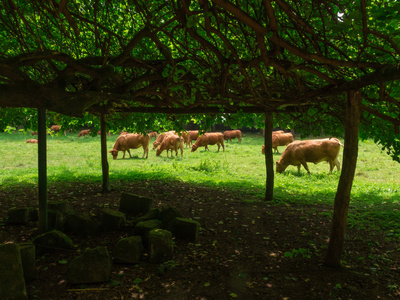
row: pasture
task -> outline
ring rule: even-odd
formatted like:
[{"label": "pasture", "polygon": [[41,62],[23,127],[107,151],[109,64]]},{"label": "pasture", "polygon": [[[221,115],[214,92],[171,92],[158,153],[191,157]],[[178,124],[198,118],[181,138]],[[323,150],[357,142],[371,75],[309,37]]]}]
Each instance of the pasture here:
[{"label": "pasture", "polygon": [[[190,148],[185,148],[183,157],[168,157],[165,150],[158,158],[151,146],[155,139],[151,139],[148,159],[142,159],[143,148],[131,150],[132,159],[127,152],[124,160],[120,151],[115,161],[108,152],[108,157],[111,188],[115,187],[112,182],[142,182],[154,180],[165,182],[175,181],[195,185],[202,185],[217,189],[227,188],[240,194],[244,202],[262,201],[265,193],[265,157],[260,153],[264,138],[259,134],[248,134],[244,133],[242,143],[238,143],[237,139],[230,142],[225,142],[225,152],[217,152],[217,145],[209,146],[210,152],[202,147],[191,153]],[[363,222],[368,222],[370,226],[390,230],[390,234],[400,237],[400,175],[400,165],[383,152],[370,140],[360,141],[357,167],[351,195],[351,209],[356,213],[356,217],[350,213],[349,220],[350,225],[357,219],[361,227]],[[77,137],[78,133],[70,133],[66,136],[60,134],[47,137],[47,152],[48,182],[49,186],[62,182],[83,182],[94,183],[102,182],[101,171],[100,136]],[[322,162],[316,165],[308,163],[311,174],[307,174],[302,166],[299,174],[296,167],[290,166],[281,174],[275,174],[274,185],[274,195],[275,203],[298,205],[333,205],[334,198],[340,174],[335,170],[330,174],[328,163]],[[15,132],[11,134],[1,133],[0,137],[3,146],[0,150],[1,162],[0,186],[3,188],[21,186],[33,186],[37,184],[37,144],[29,144],[24,142],[31,137],[29,133]],[[113,135],[107,138],[107,150],[111,150],[118,135]],[[279,153],[273,154],[274,161],[278,160],[285,147],[278,147]],[[342,164],[343,149],[340,149],[339,160]]]},{"label": "pasture", "polygon": [[[242,142],[225,143],[225,152],[217,152],[217,146],[209,146],[210,152],[200,148],[194,152],[185,147],[183,158],[167,158],[165,150],[159,157],[150,149],[148,159],[142,159],[143,149],[130,150],[134,158],[123,158],[121,152],[116,160],[108,153],[112,192],[101,195],[101,179],[100,137],[80,137],[75,134],[48,136],[47,150],[49,201],[66,199],[76,212],[96,217],[104,207],[117,208],[121,190],[154,197],[156,207],[174,206],[187,216],[199,221],[201,225],[199,240],[195,245],[177,241],[173,260],[157,266],[141,263],[132,268],[124,265],[113,264],[110,282],[95,285],[93,290],[85,290],[85,299],[99,299],[99,293],[106,298],[184,299],[184,294],[192,299],[265,299],[266,294],[272,299],[371,299],[396,297],[400,295],[398,280],[398,255],[400,231],[400,176],[400,165],[393,161],[371,141],[360,142],[358,162],[350,206],[343,264],[345,268],[335,271],[322,265],[329,237],[334,198],[339,176],[337,170],[330,174],[328,163],[309,164],[310,175],[302,168],[299,175],[296,167],[290,165],[284,173],[275,175],[274,201],[270,203],[263,202],[265,181],[265,157],[260,153],[264,137],[254,134],[244,134]],[[24,143],[32,136],[19,132],[0,134],[2,142],[0,168],[0,243],[29,241],[36,233],[36,228],[27,226],[23,229],[2,224],[10,207],[37,206],[37,144]],[[29,295],[39,299],[74,299],[78,297],[66,280],[67,265],[78,253],[61,251],[54,254],[37,258],[37,279],[27,286]],[[117,240],[128,235],[122,230],[88,238],[72,235],[77,251],[102,245],[112,251]],[[112,149],[117,136],[113,134],[107,141],[108,151]],[[274,154],[274,161],[279,159],[285,147],[279,147],[280,154]],[[342,149],[339,158],[342,163]]]},{"label": "pasture", "polygon": [[[203,146],[194,152],[190,152],[190,148],[184,148],[184,157],[167,157],[165,150],[158,158],[155,154],[155,150],[151,150],[154,139],[151,139],[148,159],[142,159],[143,148],[132,150],[132,159],[127,152],[124,160],[120,151],[117,160],[108,155],[111,182],[115,180],[176,180],[196,185],[200,184],[212,187],[226,187],[250,194],[257,198],[263,198],[265,182],[265,159],[261,152],[263,141],[262,135],[245,133],[241,144],[236,141],[225,143],[225,152],[217,152],[217,145],[210,146],[210,151],[205,151]],[[85,181],[92,182],[101,181],[100,137],[77,137],[77,133],[70,133],[66,136],[60,134],[47,137],[47,160],[49,184],[62,181]],[[352,190],[353,204],[399,203],[400,195],[400,165],[384,153],[370,140],[360,142],[356,174]],[[296,167],[290,165],[284,173],[275,175],[275,198],[285,202],[293,202],[304,201],[309,204],[317,203],[332,204],[340,174],[335,170],[330,175],[329,166],[325,161],[316,165],[309,164],[311,175],[306,173],[303,166],[299,175]],[[16,132],[12,134],[0,133],[2,144],[0,151],[1,165],[0,184],[4,187],[18,185],[31,185],[37,183],[37,144],[24,143],[31,135],[20,132]],[[118,135],[113,135],[107,139],[107,150],[111,150]],[[273,155],[275,161],[279,159],[285,147],[279,147],[279,153]],[[339,159],[342,164],[343,151],[341,148]]]}]

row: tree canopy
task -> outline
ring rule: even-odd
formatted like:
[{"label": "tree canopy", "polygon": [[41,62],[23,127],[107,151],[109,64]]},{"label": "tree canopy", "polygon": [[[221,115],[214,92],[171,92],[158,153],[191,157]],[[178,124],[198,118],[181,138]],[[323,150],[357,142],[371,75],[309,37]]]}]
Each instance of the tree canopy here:
[{"label": "tree canopy", "polygon": [[157,121],[150,114],[165,113],[164,118],[177,125],[191,119],[190,114],[249,113],[275,112],[280,123],[323,120],[323,127],[334,132],[338,121],[343,123],[346,98],[345,94],[351,90],[363,90],[362,137],[371,137],[399,161],[400,90],[399,86],[400,70],[398,63],[400,55],[399,1],[373,1],[257,0],[251,1],[200,0],[160,1],[41,0],[35,1],[1,0],[3,8],[0,13],[0,107],[35,108],[44,107],[51,111],[74,117],[104,113],[123,120],[127,113],[141,113],[134,116],[144,123]]}]

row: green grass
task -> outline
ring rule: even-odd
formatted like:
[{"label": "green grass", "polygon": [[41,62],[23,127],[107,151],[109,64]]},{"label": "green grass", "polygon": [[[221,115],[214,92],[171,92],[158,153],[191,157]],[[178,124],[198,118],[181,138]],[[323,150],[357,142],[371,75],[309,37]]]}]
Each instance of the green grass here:
[{"label": "green grass", "polygon": [[[155,154],[155,150],[149,150],[149,159],[142,159],[143,148],[131,150],[133,158],[127,154],[124,160],[120,151],[117,161],[108,156],[111,180],[145,180],[149,179],[166,180],[177,180],[194,184],[203,184],[215,187],[223,186],[244,191],[257,197],[263,197],[265,182],[265,159],[261,152],[263,138],[259,135],[244,135],[241,145],[237,141],[225,144],[226,152],[217,152],[217,146],[210,146],[210,152],[201,148],[191,153],[189,148],[185,148],[183,158],[167,158],[165,150],[158,158]],[[91,181],[101,181],[100,136],[77,138],[77,134],[48,136],[47,145],[47,161],[49,182],[86,180]],[[400,164],[395,162],[370,141],[360,142],[357,167],[352,192],[352,198],[360,202],[394,203],[399,201],[400,183]],[[296,167],[290,165],[285,172],[275,176],[275,197],[300,199],[312,203],[332,203],[339,178],[339,173],[335,171],[330,175],[328,163],[323,162],[317,165],[309,164],[311,175],[307,174],[303,168],[299,174]],[[25,140],[32,137],[26,134],[19,132],[11,134],[1,133],[2,146],[0,150],[1,162],[0,184],[4,186],[25,182],[31,184],[37,183],[37,144],[26,144]],[[107,149],[111,149],[117,137],[115,135],[107,140]],[[280,154],[274,154],[274,161],[280,159]],[[285,147],[280,147],[280,153]]]},{"label": "green grass", "polygon": [[[191,153],[189,148],[185,148],[183,158],[167,158],[165,150],[158,158],[155,154],[155,150],[149,150],[149,159],[142,159],[143,149],[131,150],[133,159],[128,154],[124,160],[120,151],[117,161],[108,156],[111,185],[113,180],[132,181],[157,180],[166,181],[176,180],[195,185],[205,185],[215,188],[229,188],[241,195],[243,200],[248,202],[262,200],[265,192],[265,157],[261,154],[262,136],[253,134],[244,134],[242,143],[235,142],[225,144],[225,152],[217,152],[217,146],[210,146],[210,152],[201,148]],[[396,163],[371,141],[360,142],[357,167],[352,190],[348,225],[357,227],[384,230],[388,236],[400,237],[400,213],[399,209],[400,197],[400,164]],[[81,181],[92,182],[101,182],[100,136],[77,138],[77,133],[67,135],[48,136],[47,147],[48,185],[62,181],[71,182]],[[299,175],[295,166],[289,166],[284,173],[275,175],[274,195],[275,203],[303,206],[312,214],[319,205],[329,205],[332,209],[340,174],[336,171],[329,173],[329,165],[325,162],[315,165],[309,163],[310,175],[302,168]],[[24,142],[32,136],[20,132],[0,134],[1,147],[0,152],[0,187],[13,189],[23,186],[35,186],[37,182],[37,144],[28,144]],[[117,136],[108,137],[107,150],[112,149]],[[274,154],[274,161],[278,160],[282,154]],[[338,160],[342,161],[342,149]],[[332,211],[323,210],[331,216]],[[284,146],[278,149],[282,153]]]},{"label": "green grass", "polygon": [[[217,152],[217,146],[210,146],[210,152],[201,148],[191,153],[189,148],[185,148],[183,158],[167,158],[165,150],[158,158],[155,154],[155,150],[149,150],[149,159],[142,159],[143,149],[131,150],[133,159],[128,154],[124,160],[120,151],[117,161],[108,156],[111,185],[113,180],[160,180],[164,181],[177,180],[196,185],[206,185],[216,188],[232,188],[242,195],[244,201],[262,200],[265,192],[265,157],[261,153],[263,138],[259,135],[244,134],[242,143],[234,142],[226,144],[225,152]],[[348,219],[350,224],[364,222],[371,218],[385,222],[384,226],[395,228],[395,233],[400,234],[400,222],[400,214],[398,208],[400,201],[400,165],[384,153],[371,141],[360,142],[357,167],[351,195],[351,205],[356,213],[354,218],[359,220]],[[100,136],[77,138],[77,134],[48,136],[47,145],[48,184],[63,181],[76,181],[101,182]],[[293,205],[312,205],[321,204],[332,206],[340,174],[336,171],[329,173],[329,165],[325,162],[315,165],[309,163],[310,175],[302,168],[299,175],[295,166],[289,166],[285,172],[275,176],[274,197],[278,203],[282,202]],[[27,134],[16,132],[12,134],[0,133],[2,144],[0,149],[1,163],[0,184],[3,188],[37,184],[37,144],[26,144],[25,140],[32,137]],[[107,149],[111,150],[117,136],[115,135],[107,140]],[[281,154],[274,154],[274,160],[278,160]],[[338,160],[342,161],[342,149]],[[281,153],[285,147],[279,147]]]}]

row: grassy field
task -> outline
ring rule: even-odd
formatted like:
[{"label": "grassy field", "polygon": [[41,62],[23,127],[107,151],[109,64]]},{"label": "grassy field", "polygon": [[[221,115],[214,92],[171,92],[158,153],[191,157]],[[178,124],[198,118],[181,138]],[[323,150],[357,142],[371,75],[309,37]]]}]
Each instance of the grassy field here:
[{"label": "grassy field", "polygon": [[[262,198],[264,194],[265,178],[265,161],[260,149],[263,144],[263,136],[254,134],[244,134],[242,144],[236,141],[226,143],[225,152],[217,152],[217,146],[210,146],[210,152],[201,148],[191,153],[189,148],[185,148],[183,158],[167,158],[165,150],[158,158],[155,154],[155,150],[149,150],[149,159],[142,159],[143,149],[131,150],[133,157],[122,159],[122,151],[115,161],[109,154],[110,180],[177,180],[194,184],[202,184],[214,187],[227,187],[240,190],[244,194],[257,198]],[[360,142],[357,169],[352,191],[353,202],[364,205],[383,204],[398,204],[400,199],[400,165],[392,160],[371,141]],[[49,184],[59,181],[101,181],[100,137],[77,137],[77,133],[76,134],[48,136],[47,145],[48,151],[47,158]],[[284,174],[275,174],[275,199],[287,202],[319,203],[332,204],[340,174],[336,170],[330,175],[328,164],[324,162],[316,165],[310,163],[311,176],[302,168],[299,175],[296,167],[290,165]],[[24,184],[29,185],[37,183],[37,144],[24,143],[31,135],[20,132],[16,132],[12,134],[0,133],[2,144],[0,151],[1,161],[0,185],[4,187]],[[108,137],[107,148],[111,150],[117,136]],[[274,160],[278,160],[281,154],[274,154]],[[338,160],[342,161],[342,149]],[[279,147],[281,153],[285,147]]]}]

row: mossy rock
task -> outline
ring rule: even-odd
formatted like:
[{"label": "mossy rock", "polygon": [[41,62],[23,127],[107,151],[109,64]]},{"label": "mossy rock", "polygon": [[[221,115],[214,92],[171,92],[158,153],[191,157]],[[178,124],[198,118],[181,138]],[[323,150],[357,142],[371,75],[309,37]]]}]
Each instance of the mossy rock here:
[{"label": "mossy rock", "polygon": [[119,210],[131,216],[136,216],[141,214],[145,214],[149,212],[151,208],[153,203],[153,199],[148,197],[145,197],[129,193],[123,192],[121,193],[120,202],[120,206]]},{"label": "mossy rock", "polygon": [[148,237],[149,259],[149,263],[161,263],[169,260],[173,257],[174,247],[174,243],[172,239],[172,233],[169,231],[161,229],[154,229],[149,232]]},{"label": "mossy rock", "polygon": [[73,214],[69,215],[68,220],[65,227],[67,231],[68,231],[82,235],[87,236],[93,236],[97,234],[98,234],[100,227],[101,223],[96,220],[85,214],[86,215],[80,215]]},{"label": "mossy rock", "polygon": [[71,249],[73,245],[72,240],[67,235],[60,231],[56,230],[51,230],[53,231],[50,231],[35,237],[32,242],[35,244],[37,252],[45,252],[58,251],[61,249]]},{"label": "mossy rock", "polygon": [[143,249],[142,238],[139,236],[130,236],[132,237],[127,237],[119,240],[116,245],[114,251],[114,261],[121,263],[136,263],[140,262],[143,253]]},{"label": "mossy rock", "polygon": [[26,225],[30,222],[33,222],[38,220],[38,211],[33,207],[26,207],[24,208],[19,208],[11,209],[8,213],[7,223],[9,224],[22,225]]},{"label": "mossy rock", "polygon": [[103,212],[101,219],[101,226],[103,230],[116,230],[121,228],[125,226],[126,222],[126,215],[122,212],[117,211],[109,208],[105,208],[104,207]]},{"label": "mossy rock", "polygon": [[21,258],[20,249],[17,244],[2,244],[0,247],[0,299],[28,299],[25,283],[24,274]]},{"label": "mossy rock", "polygon": [[72,284],[95,283],[100,282],[104,282],[109,281],[111,270],[111,262],[108,251],[106,247],[97,247],[93,249],[89,249],[85,250],[81,256],[77,257],[71,261],[70,266],[68,273],[68,281]]}]

